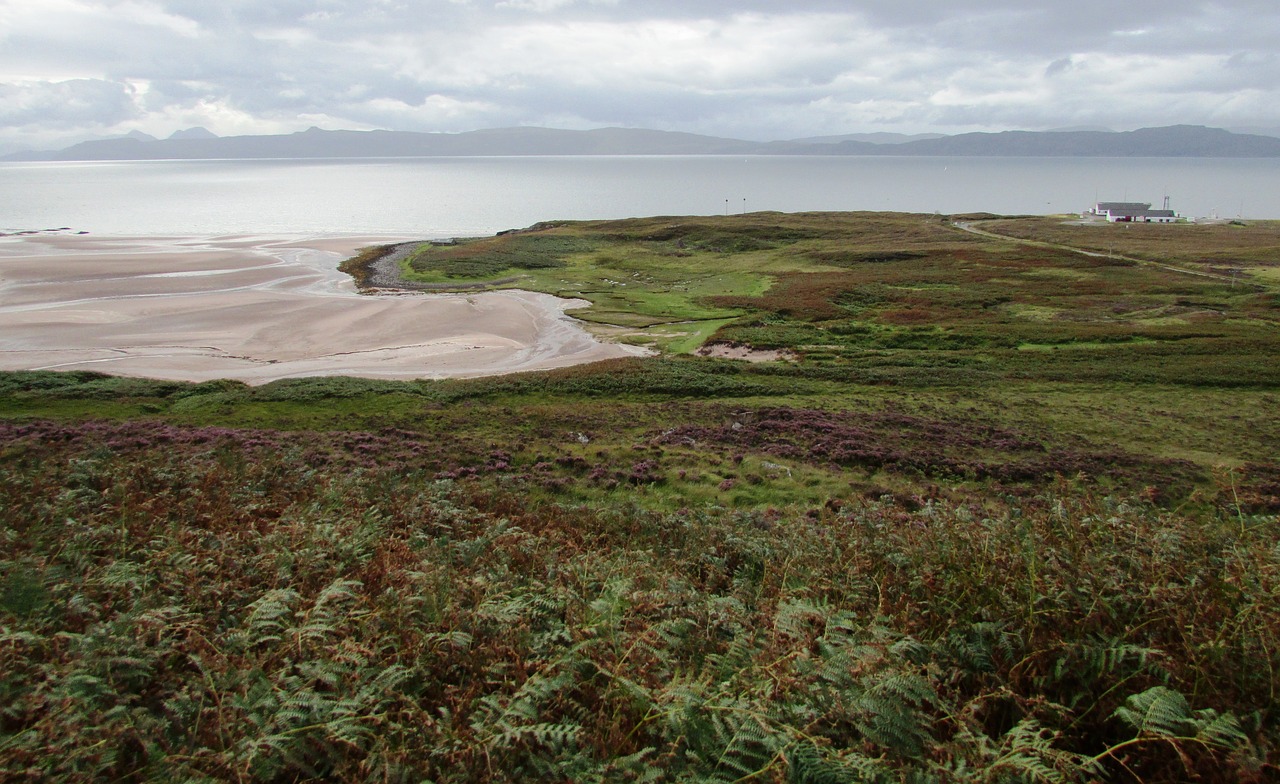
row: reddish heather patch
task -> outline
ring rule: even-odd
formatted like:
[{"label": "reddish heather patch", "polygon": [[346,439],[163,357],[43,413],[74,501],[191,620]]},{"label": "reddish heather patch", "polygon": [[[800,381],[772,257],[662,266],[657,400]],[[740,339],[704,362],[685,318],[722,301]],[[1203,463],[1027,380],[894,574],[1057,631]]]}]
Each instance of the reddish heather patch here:
[{"label": "reddish heather patch", "polygon": [[857,413],[788,408],[771,408],[745,412],[725,412],[725,421],[716,425],[684,425],[655,436],[660,443],[694,445],[712,444],[824,465],[917,473],[929,476],[986,479],[1008,482],[1042,481],[1056,476],[1095,475],[1130,484],[1157,474],[1171,485],[1181,484],[1198,475],[1198,469],[1188,461],[1160,460],[1113,451],[1097,452],[1051,447],[1032,435],[978,421],[932,419],[892,412]]}]

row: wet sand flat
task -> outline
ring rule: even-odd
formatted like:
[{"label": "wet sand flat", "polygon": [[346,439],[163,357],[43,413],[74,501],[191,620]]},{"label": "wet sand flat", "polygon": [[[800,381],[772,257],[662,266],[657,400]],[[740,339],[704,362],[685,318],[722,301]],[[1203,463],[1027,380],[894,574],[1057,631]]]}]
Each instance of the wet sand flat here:
[{"label": "wet sand flat", "polygon": [[635,348],[598,342],[563,312],[577,302],[524,291],[451,294],[359,295],[337,264],[359,247],[398,239],[363,237],[107,237],[36,235],[0,238],[0,369],[95,370],[112,374],[195,381],[229,377],[255,384],[288,377],[339,375],[394,379],[465,377],[544,369],[636,354]]}]

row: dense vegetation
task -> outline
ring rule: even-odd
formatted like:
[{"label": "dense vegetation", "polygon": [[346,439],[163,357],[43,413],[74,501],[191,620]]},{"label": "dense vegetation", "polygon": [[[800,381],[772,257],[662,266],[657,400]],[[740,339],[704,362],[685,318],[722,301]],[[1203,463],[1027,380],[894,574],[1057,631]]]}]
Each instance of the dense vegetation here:
[{"label": "dense vegetation", "polygon": [[[50,371],[0,374],[0,780],[481,781],[1267,781],[1280,763],[1276,668],[1280,667],[1279,302],[1258,259],[1232,281],[964,235],[934,215],[761,215],[551,224],[482,242],[468,251],[485,276],[529,273],[526,283],[593,299],[595,321],[681,351],[702,342],[785,349],[792,359],[755,364],[684,355],[617,361],[545,373],[460,381],[385,382],[345,378],[191,384]],[[536,249],[531,267],[501,263],[515,248]],[[1232,227],[1244,247],[1262,244],[1252,227]],[[1029,222],[1000,221],[1002,235],[1028,231]]]}]

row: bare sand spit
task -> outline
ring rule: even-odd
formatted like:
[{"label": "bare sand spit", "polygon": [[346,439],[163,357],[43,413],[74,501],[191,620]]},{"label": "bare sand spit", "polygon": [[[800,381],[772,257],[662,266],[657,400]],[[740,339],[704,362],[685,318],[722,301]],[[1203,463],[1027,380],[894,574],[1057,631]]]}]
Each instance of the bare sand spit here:
[{"label": "bare sand spit", "polygon": [[0,369],[78,369],[132,376],[197,381],[229,377],[256,384],[289,377],[340,375],[390,379],[468,377],[553,368],[640,353],[636,348],[598,342],[564,312],[584,302],[521,291],[456,294],[359,295],[338,264],[361,246],[390,242],[397,238],[240,236],[209,238],[161,238],[36,235],[0,238]]},{"label": "bare sand spit", "polygon": [[784,360],[792,360],[796,358],[794,352],[784,350],[764,349],[754,349],[744,345],[728,343],[710,343],[699,348],[695,353],[699,356],[743,360],[754,363],[763,362],[772,362]]}]

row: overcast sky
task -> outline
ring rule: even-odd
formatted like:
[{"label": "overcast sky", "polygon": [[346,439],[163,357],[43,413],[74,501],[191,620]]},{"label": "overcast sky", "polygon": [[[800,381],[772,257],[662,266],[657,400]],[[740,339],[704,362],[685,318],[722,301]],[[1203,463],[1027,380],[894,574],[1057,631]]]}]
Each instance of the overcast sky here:
[{"label": "overcast sky", "polygon": [[0,146],[57,146],[78,136],[142,131],[158,136],[202,125],[221,135],[291,132],[309,127],[443,131],[522,125],[582,128],[621,126],[687,131],[758,140],[873,131],[937,132],[1103,126],[1119,130],[1180,123],[1233,127],[1280,127],[1280,8],[1276,0],[1065,0],[790,0],[56,0],[0,0]]}]

